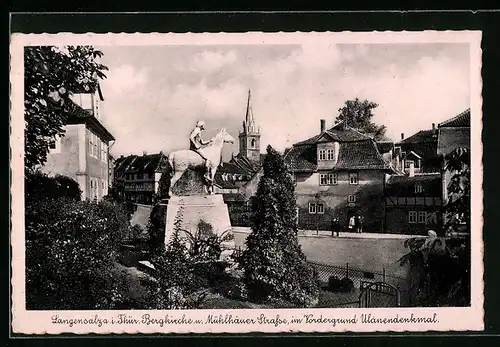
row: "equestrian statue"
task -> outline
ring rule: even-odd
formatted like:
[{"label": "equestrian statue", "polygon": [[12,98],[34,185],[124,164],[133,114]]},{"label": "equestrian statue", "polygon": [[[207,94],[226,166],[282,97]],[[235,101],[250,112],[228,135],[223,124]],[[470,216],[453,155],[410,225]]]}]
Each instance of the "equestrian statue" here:
[{"label": "equestrian statue", "polygon": [[210,141],[204,141],[202,137],[202,133],[205,128],[205,123],[199,120],[190,135],[190,149],[174,151],[169,154],[168,159],[171,169],[171,178],[169,190],[169,197],[172,197],[172,189],[174,185],[182,176],[187,169],[203,169],[204,173],[204,185],[207,191],[210,195],[214,194],[213,187],[214,179],[218,166],[222,164],[222,149],[225,143],[234,143],[234,138],[227,132],[225,128],[220,129],[216,135]]}]

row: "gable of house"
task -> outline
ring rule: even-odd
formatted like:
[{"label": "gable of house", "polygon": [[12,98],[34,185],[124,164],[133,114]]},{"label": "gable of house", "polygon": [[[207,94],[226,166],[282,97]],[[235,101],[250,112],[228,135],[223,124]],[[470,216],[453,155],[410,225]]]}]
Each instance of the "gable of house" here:
[{"label": "gable of house", "polygon": [[470,149],[470,108],[457,116],[443,122],[438,125],[438,140],[437,153],[440,155],[446,155],[458,147],[462,147]]}]

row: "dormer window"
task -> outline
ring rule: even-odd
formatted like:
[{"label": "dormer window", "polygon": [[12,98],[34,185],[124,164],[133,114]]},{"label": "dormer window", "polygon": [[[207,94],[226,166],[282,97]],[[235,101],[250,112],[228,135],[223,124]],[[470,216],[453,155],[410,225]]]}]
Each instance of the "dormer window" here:
[{"label": "dormer window", "polygon": [[333,160],[335,159],[335,155],[334,155],[335,153],[333,149],[328,149],[327,152],[327,160]]},{"label": "dormer window", "polygon": [[322,161],[326,160],[327,156],[326,155],[326,150],[322,149],[321,148],[318,152],[318,160]]}]

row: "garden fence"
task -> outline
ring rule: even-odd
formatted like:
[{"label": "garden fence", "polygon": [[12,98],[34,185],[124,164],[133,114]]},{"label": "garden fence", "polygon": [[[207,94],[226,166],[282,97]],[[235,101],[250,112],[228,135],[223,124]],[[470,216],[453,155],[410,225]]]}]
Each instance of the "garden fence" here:
[{"label": "garden fence", "polygon": [[[317,270],[319,279],[324,286],[328,286],[329,278],[333,276],[340,280],[346,278],[352,280],[354,287],[354,292],[350,295],[345,295],[344,301],[336,297],[332,299],[330,303],[323,303],[323,306],[328,307],[393,307],[402,304],[408,304],[408,299],[406,295],[408,291],[408,280],[398,276],[387,274],[384,268],[379,272],[361,269],[352,266],[347,263],[343,266],[328,265],[310,261],[308,262]],[[394,288],[394,291],[387,290],[388,287]]]}]

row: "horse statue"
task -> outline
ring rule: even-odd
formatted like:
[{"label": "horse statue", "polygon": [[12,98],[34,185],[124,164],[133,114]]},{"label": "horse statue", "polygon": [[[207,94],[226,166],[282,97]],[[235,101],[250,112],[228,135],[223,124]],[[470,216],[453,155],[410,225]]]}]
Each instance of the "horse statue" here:
[{"label": "horse statue", "polygon": [[210,195],[214,195],[213,186],[214,178],[218,167],[221,163],[221,154],[224,143],[234,143],[235,139],[227,132],[225,128],[221,128],[218,132],[212,139],[212,143],[208,145],[200,150],[209,162],[205,165],[205,160],[197,153],[191,150],[180,150],[169,153],[168,161],[172,170],[169,191],[169,197],[172,197],[172,189],[174,185],[182,176],[187,169],[191,169],[208,168],[208,179],[205,180],[204,185]]}]

